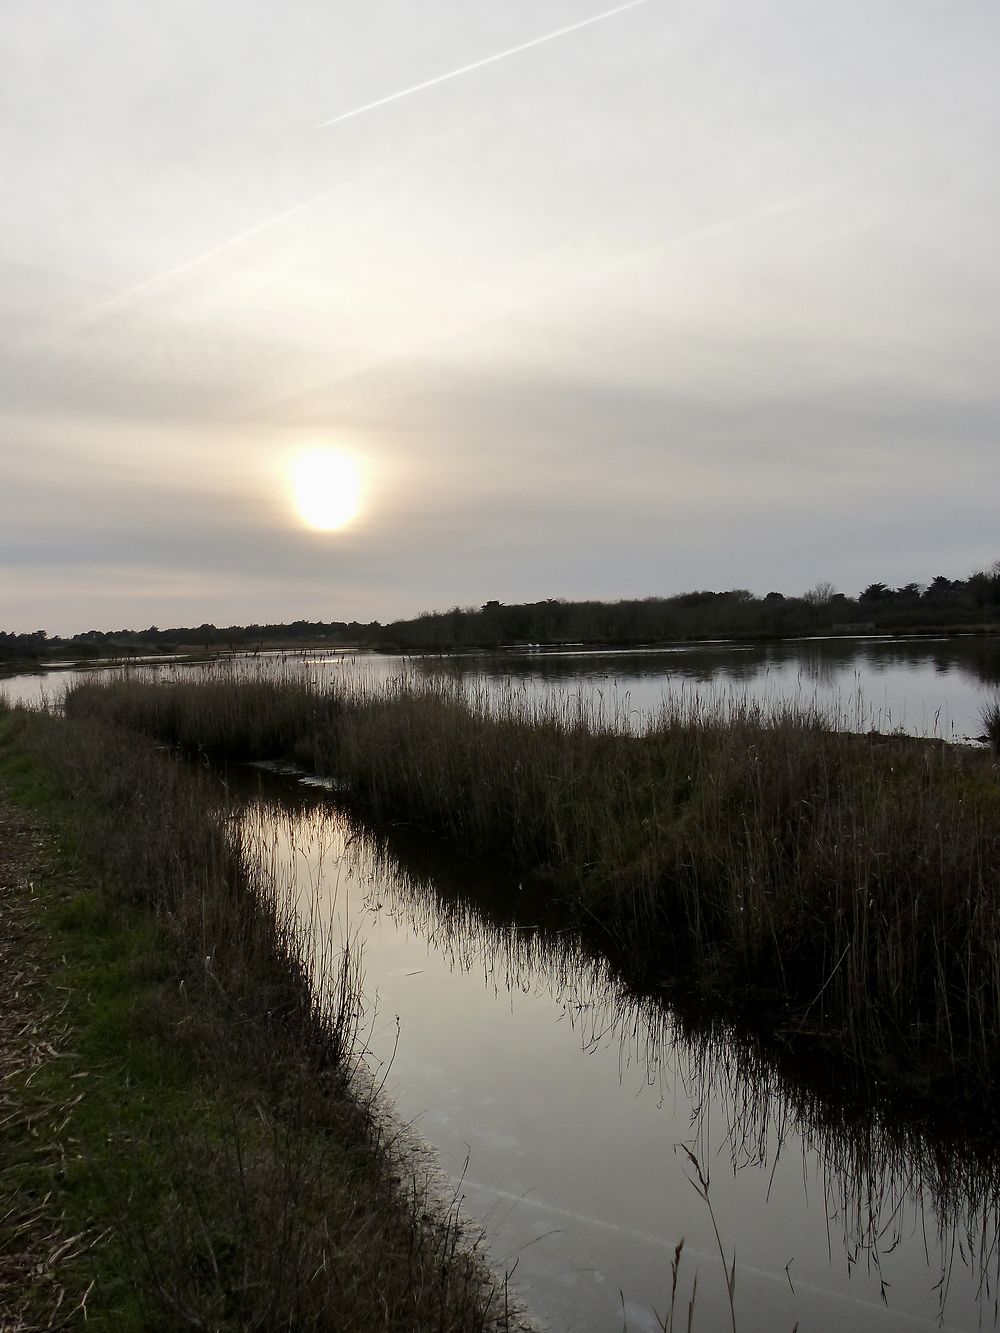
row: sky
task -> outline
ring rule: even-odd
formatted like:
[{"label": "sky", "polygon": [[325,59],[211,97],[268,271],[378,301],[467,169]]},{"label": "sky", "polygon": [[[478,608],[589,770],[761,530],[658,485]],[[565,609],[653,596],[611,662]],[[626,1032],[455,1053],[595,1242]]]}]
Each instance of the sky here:
[{"label": "sky", "polygon": [[[995,0],[594,0],[298,0],[289,6],[260,0],[48,0],[0,7],[0,629],[70,634],[91,628],[395,618],[484,601],[668,595],[697,588],[799,592],[827,579],[841,591],[966,575],[1000,557],[1000,9]],[[339,527],[320,527],[303,491],[340,483],[302,479],[301,459],[327,450],[354,469],[352,504],[334,503]]]}]

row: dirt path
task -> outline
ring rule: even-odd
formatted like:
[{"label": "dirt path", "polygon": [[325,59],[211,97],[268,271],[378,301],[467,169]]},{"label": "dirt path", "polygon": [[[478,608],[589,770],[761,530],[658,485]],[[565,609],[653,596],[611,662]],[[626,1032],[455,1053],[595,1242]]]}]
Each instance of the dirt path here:
[{"label": "dirt path", "polygon": [[0,1186],[0,1333],[19,1333],[72,1326],[83,1314],[78,1291],[71,1296],[59,1280],[63,1267],[92,1243],[93,1237],[69,1235],[61,1223],[58,1206],[43,1182],[58,1172],[67,1145],[72,1108],[79,1096],[55,1104],[46,1100],[31,1083],[40,1070],[67,1049],[67,1030],[58,1012],[53,1012],[47,987],[52,962],[44,931],[44,910],[34,887],[57,875],[54,837],[42,824],[13,804],[0,788]]}]

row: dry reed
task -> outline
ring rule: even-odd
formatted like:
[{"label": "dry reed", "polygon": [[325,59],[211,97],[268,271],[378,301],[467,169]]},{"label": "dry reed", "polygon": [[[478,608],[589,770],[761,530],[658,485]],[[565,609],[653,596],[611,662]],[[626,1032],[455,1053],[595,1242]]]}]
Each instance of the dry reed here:
[{"label": "dry reed", "polygon": [[364,686],[329,692],[304,682],[245,679],[164,686],[129,680],[77,688],[66,697],[67,714],[117,720],[197,752],[289,758],[334,777],[366,816],[419,823],[471,851],[490,853],[564,902],[568,915],[598,921],[637,974],[650,978],[684,971],[702,988],[759,1008],[790,1037],[820,1041],[858,1063],[873,1064],[909,1095],[991,1105],[1000,1051],[1000,792],[989,756],[931,742],[848,734],[816,711],[764,707],[740,696],[707,706],[694,695],[669,702],[640,735],[586,704],[464,690],[456,684]]}]

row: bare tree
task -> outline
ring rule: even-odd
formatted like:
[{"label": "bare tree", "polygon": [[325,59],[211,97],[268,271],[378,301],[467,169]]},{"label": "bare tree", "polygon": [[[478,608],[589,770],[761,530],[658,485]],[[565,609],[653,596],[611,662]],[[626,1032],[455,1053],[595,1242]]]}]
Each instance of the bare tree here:
[{"label": "bare tree", "polygon": [[829,605],[837,591],[832,583],[825,581],[818,583],[802,595],[802,600],[811,606],[822,607]]}]

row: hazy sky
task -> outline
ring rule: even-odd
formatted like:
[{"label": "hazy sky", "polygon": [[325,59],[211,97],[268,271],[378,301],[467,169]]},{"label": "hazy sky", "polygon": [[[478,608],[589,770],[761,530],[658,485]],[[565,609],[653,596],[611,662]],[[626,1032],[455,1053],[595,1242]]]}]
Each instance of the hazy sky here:
[{"label": "hazy sky", "polygon": [[[697,587],[800,591],[825,578],[851,594],[867,583],[963,576],[1000,556],[1000,10],[996,0],[649,0],[577,27],[617,6],[576,0],[304,0],[282,5],[256,0],[8,0],[0,15],[0,628],[23,630],[395,616],[491,599],[668,594]],[[306,526],[288,481],[296,457],[324,445],[348,451],[363,472],[360,515],[337,532]]]}]

